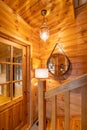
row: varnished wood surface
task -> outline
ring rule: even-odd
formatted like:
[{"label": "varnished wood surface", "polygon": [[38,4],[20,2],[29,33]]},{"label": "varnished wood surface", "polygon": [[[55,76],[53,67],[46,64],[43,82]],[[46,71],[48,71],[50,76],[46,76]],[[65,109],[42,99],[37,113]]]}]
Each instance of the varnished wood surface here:
[{"label": "varnished wood surface", "polygon": [[[78,115],[70,117],[70,130],[81,130],[81,117]],[[64,116],[58,116],[57,119],[57,126],[56,130],[64,130],[65,123],[64,120]],[[48,121],[47,125],[46,130],[52,130],[52,120],[48,120]],[[38,130],[38,127],[36,125],[36,121],[34,124],[30,129],[31,130]],[[27,128],[23,130],[29,130]]]},{"label": "varnished wood surface", "polygon": [[63,92],[67,92],[66,91],[75,89],[81,87],[85,85],[87,85],[87,74],[86,74],[82,76],[80,76],[80,77],[76,79],[71,81],[71,82],[66,83],[60,86],[50,90],[45,93],[45,98],[51,98],[51,97]]},{"label": "varnished wood surface", "polygon": [[56,130],[57,126],[57,110],[56,112],[57,106],[57,96],[53,96],[52,99],[52,130]]},{"label": "varnished wood surface", "polygon": [[[81,130],[81,117],[79,116],[74,116],[70,117],[70,130]],[[57,116],[57,126],[56,130],[65,130],[65,124],[64,117],[63,116],[59,116],[58,118]],[[48,119],[47,130],[52,130],[51,124],[52,126],[52,122],[53,121],[49,120]]]},{"label": "varnished wood surface", "polygon": [[[41,120],[39,117],[39,123],[40,121],[42,125],[43,124],[45,120],[42,120],[43,118],[43,114],[45,114],[43,110],[42,112],[43,109],[43,107],[45,111],[46,105],[45,108],[44,107],[45,104],[45,103],[41,105],[41,103],[46,97],[47,98],[51,98],[52,96],[52,130],[53,129],[55,130],[56,124],[57,123],[53,123],[53,122],[57,122],[55,120],[55,112],[56,112],[55,108],[56,104],[55,103],[55,99],[53,103],[53,96],[55,96],[60,93],[64,92],[65,97],[64,98],[65,108],[64,106],[65,110],[65,113],[64,120],[65,118],[64,122],[63,129],[68,130],[66,129],[70,130],[71,125],[71,121],[70,120],[72,112],[71,114],[70,111],[70,91],[73,87],[73,90],[76,94],[75,86],[77,86],[77,88],[81,87],[81,92],[82,96],[81,94],[82,98],[81,96],[82,100],[81,105],[80,107],[82,108],[82,112],[80,114],[79,112],[80,119],[81,117],[81,122],[80,121],[79,127],[81,130],[81,124],[82,122],[82,129],[84,129],[85,130],[87,126],[86,123],[86,119],[87,105],[84,104],[85,98],[86,98],[86,94],[87,78],[87,74],[83,76],[82,76],[75,80],[71,82],[70,81],[71,85],[69,83],[69,87],[71,87],[67,89],[68,85],[66,82],[65,89],[63,87],[63,92],[62,90],[58,92],[58,88],[59,90],[58,86],[56,90],[57,91],[53,91],[54,89],[51,91],[47,91],[50,92],[51,92],[49,97],[49,94],[48,97],[43,96],[45,97],[43,97],[42,95],[44,95],[44,91],[45,90],[41,89],[43,84],[38,84],[40,85],[39,88],[40,88],[39,90],[39,94],[42,94],[38,96],[40,97],[39,98],[42,96],[42,101],[40,101],[38,105],[41,106],[42,106],[42,110],[39,112],[41,112],[39,116],[42,117]],[[44,127],[39,127],[40,129]],[[45,85],[42,87],[46,87]],[[59,87],[62,88],[62,87],[63,86]],[[47,93],[46,91],[45,93]],[[53,106],[54,104],[54,108]],[[84,114],[83,112],[84,110]],[[54,118],[53,116],[54,114]],[[59,126],[58,127],[59,129]]]},{"label": "varnished wood surface", "polygon": [[[11,45],[11,44],[16,47],[19,48],[21,47],[23,52],[23,59],[22,63],[23,67],[22,65],[23,72],[22,70],[23,81],[22,79],[23,83],[23,92],[22,96],[18,97],[17,97],[13,99],[12,98],[13,96],[13,92],[12,94],[13,90],[11,86],[11,91],[12,97],[10,97],[10,99],[11,99],[13,100],[7,100],[9,99],[8,97],[1,97],[0,95],[0,104],[1,102],[0,107],[0,130],[4,129],[5,130],[20,130],[22,126],[26,124],[27,122],[29,125],[29,110],[28,108],[29,100],[28,100],[30,95],[25,93],[28,93],[29,89],[28,90],[27,86],[30,87],[29,85],[26,85],[26,80],[27,82],[26,75],[26,66],[30,67],[29,66],[30,61],[28,62],[27,63],[26,56],[27,56],[26,47],[22,46],[18,44],[8,40],[1,37],[0,38],[0,47],[2,56],[2,60],[4,56],[5,57],[2,52],[3,51],[5,50],[5,45],[2,49],[1,43],[9,45]],[[30,53],[30,49],[29,48],[28,53]],[[17,82],[17,80],[14,80],[13,82]],[[11,80],[12,80],[12,74],[10,79]],[[31,73],[27,72],[28,75]],[[12,68],[10,72],[12,73]],[[12,56],[11,59],[12,61]],[[12,81],[10,81],[11,82],[12,84]],[[11,111],[11,116],[10,114]],[[12,51],[11,52],[12,54]],[[29,58],[30,60],[30,57]],[[3,65],[3,62],[2,63]],[[18,81],[19,83],[19,80]],[[18,94],[18,91],[17,92]]]},{"label": "varnished wood surface", "polygon": [[[12,10],[13,8],[13,13],[16,13],[20,15],[28,24],[31,28],[29,29],[31,29],[30,34],[28,33],[30,37],[27,36],[26,38],[30,41],[30,39],[33,43],[35,40],[37,45],[38,41],[40,43],[45,43],[40,39],[39,32],[39,31],[43,21],[43,18],[41,14],[41,10],[43,9],[47,9],[48,12],[47,13],[46,20],[47,18],[47,25],[48,25],[50,30],[50,34],[53,35],[58,31],[60,30],[59,24],[60,25],[62,20],[65,24],[65,20],[70,20],[70,21],[72,20],[74,16],[73,5],[73,1],[71,0],[66,1],[60,0],[51,1],[47,0],[40,0],[42,1],[35,0],[29,1],[31,0],[21,1],[23,0],[17,1],[18,0],[13,0],[13,2],[10,0],[9,1],[5,0],[4,0],[4,4],[5,2]],[[19,24],[18,26],[17,24],[16,28],[19,32]],[[28,28],[27,30],[24,34],[24,36],[26,32],[27,34]],[[18,22],[19,23],[18,19],[16,22]],[[55,19],[52,18],[54,17]]]},{"label": "varnished wood surface", "polygon": [[[31,27],[31,26],[26,23],[17,13],[16,15],[16,12],[11,9],[5,4],[4,3],[4,2],[0,0],[0,32],[3,32],[1,33],[6,34],[6,39],[7,37],[9,41],[11,39],[12,41],[12,37],[16,39],[25,43],[26,44],[27,44],[31,45],[32,51],[33,51],[32,56],[38,57],[39,48],[39,44],[35,44],[39,42],[36,40],[34,40],[37,39],[37,38],[34,37],[35,39],[33,39],[31,38],[33,38]],[[5,20],[6,19],[8,20]],[[2,37],[2,34],[1,35]]]},{"label": "varnished wood surface", "polygon": [[22,113],[23,107],[23,102],[21,101],[19,102],[18,103],[13,105],[14,106],[11,106],[4,111],[0,112],[0,130],[4,129],[5,130],[9,130],[16,129],[18,125],[19,127],[20,125],[19,130],[23,125],[23,111]]},{"label": "varnished wood surface", "polygon": [[[17,13],[16,15],[16,12],[10,8],[5,4],[4,3],[4,2],[0,0],[0,40],[2,43],[13,44],[15,42],[19,44],[26,45],[24,46],[29,45],[31,45],[31,55],[29,55],[29,58],[39,58],[39,43],[36,39],[35,37],[37,37],[35,34],[34,38],[32,34],[31,26],[26,23]],[[33,112],[31,119],[32,117],[32,122],[36,120],[37,116],[37,110],[38,109],[34,110],[35,103],[33,106],[33,109],[31,109],[32,114]],[[26,97],[24,98],[27,98],[28,104],[28,108],[30,107],[29,104],[30,106],[29,102],[30,104],[29,99],[29,97],[24,96]],[[30,93],[29,90],[28,88],[27,96],[29,96]],[[18,1],[13,1],[12,4],[15,2],[16,2]],[[28,83],[29,84],[28,87],[30,87],[29,81]],[[26,116],[27,114],[26,110],[25,112]],[[25,111],[27,108],[25,106]],[[25,75],[24,79],[26,77]],[[35,96],[34,98],[37,96],[33,95]],[[27,73],[29,72],[28,70]],[[26,106],[26,101],[25,104]],[[35,100],[37,100],[36,98]],[[30,118],[29,116],[28,118]],[[31,60],[30,61],[31,63]],[[32,108],[32,105],[31,106]]]},{"label": "varnished wood surface", "polygon": [[46,90],[46,82],[44,79],[43,81],[39,81],[38,86],[38,117],[39,123],[38,130],[45,130],[46,128],[46,101],[44,97],[44,94]]},{"label": "varnished wood surface", "polygon": [[[55,45],[56,42],[61,44],[63,48],[65,53],[69,58],[71,63],[71,67],[70,71],[68,75],[66,74],[64,78],[67,80],[63,80],[59,81],[58,78],[55,82],[53,79],[55,78],[53,76],[49,74],[49,79],[47,79],[47,90],[51,89],[63,84],[64,82],[75,79],[75,78],[84,74],[87,73],[87,28],[87,4],[82,7],[79,7],[81,8],[75,10],[76,12],[75,20],[74,18],[71,22],[70,20],[64,24],[62,20],[61,22],[61,26],[59,23],[60,29],[57,33],[55,31],[55,34],[50,36],[50,39],[45,43],[47,44],[43,44],[41,49],[42,65],[44,67],[46,66],[47,58],[49,57],[52,50]],[[70,99],[71,109],[73,110],[69,110],[73,112],[70,112],[76,114],[78,111],[80,107],[81,110],[81,105],[80,105],[81,100],[77,100],[78,99],[80,99],[81,98],[77,96],[73,94],[72,93],[73,100],[71,101]],[[59,106],[62,106],[57,110],[59,110],[61,114],[61,110],[62,107],[64,111],[64,107],[63,104],[59,104]],[[48,107],[48,110],[50,110],[50,107]],[[60,100],[62,101],[62,97]],[[81,113],[80,110],[79,112]],[[57,34],[57,38],[56,36]],[[74,100],[75,98],[76,100]]]},{"label": "varnished wood surface", "polygon": [[64,93],[65,105],[65,130],[70,130],[70,91],[68,91]]},{"label": "varnished wood surface", "polygon": [[[31,1],[27,0],[12,0],[3,0],[5,1],[0,1],[0,31],[7,35],[8,40],[9,36],[31,45],[31,57],[40,58],[41,60],[41,65],[42,67],[46,67],[47,58],[48,58],[56,42],[57,43],[61,43],[62,47],[63,47],[64,51],[69,58],[72,66],[69,75],[65,75],[64,79],[71,80],[77,77],[86,73],[87,73],[87,22],[87,4],[80,8],[75,10],[75,17],[73,17],[73,9],[72,0],[67,1],[61,0],[51,0],[53,1],[45,0],[38,1],[34,0]],[[45,44],[40,38],[39,35],[39,29],[42,23],[41,9],[42,9],[45,8],[49,11],[46,17],[47,21],[47,25],[49,26],[50,30],[50,36],[46,42]],[[49,78],[47,81],[47,89],[50,89],[62,84],[63,83],[67,81],[65,80],[64,80],[60,82],[59,81],[55,81],[53,76],[49,74]],[[72,107],[72,111],[77,112],[78,112],[79,105],[78,104],[78,100],[75,104],[73,100]],[[26,20],[28,24],[25,23]],[[7,5],[3,4],[6,3]]]},{"label": "varnished wood surface", "polygon": [[86,102],[87,98],[87,85],[84,85],[82,90],[81,88],[82,101],[81,99],[82,105],[82,110],[81,108],[82,116],[81,114],[82,122],[82,128],[81,126],[82,130],[83,130],[87,129],[87,106]]}]

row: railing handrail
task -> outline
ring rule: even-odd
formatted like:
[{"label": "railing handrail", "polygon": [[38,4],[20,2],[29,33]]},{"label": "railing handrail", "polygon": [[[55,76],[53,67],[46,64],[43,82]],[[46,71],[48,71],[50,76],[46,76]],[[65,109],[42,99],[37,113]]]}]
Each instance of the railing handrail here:
[{"label": "railing handrail", "polygon": [[50,98],[57,95],[57,94],[71,90],[77,88],[81,87],[87,84],[87,74],[83,74],[85,75],[80,76],[77,78],[73,80],[63,84],[57,87],[52,89],[45,92],[45,99]]}]

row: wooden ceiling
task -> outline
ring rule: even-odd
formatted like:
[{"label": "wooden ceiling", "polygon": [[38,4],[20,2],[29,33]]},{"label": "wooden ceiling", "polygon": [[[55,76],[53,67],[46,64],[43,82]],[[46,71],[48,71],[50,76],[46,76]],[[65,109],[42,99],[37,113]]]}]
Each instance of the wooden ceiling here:
[{"label": "wooden ceiling", "polygon": [[73,17],[73,0],[1,0],[3,1],[16,13],[20,15],[32,28],[32,36],[36,38],[37,38],[37,39],[41,44],[41,42],[43,43],[44,42],[40,39],[39,34],[39,30],[42,24],[43,20],[43,16],[41,15],[41,11],[42,9],[46,9],[47,10],[46,21],[47,19],[47,24],[50,30],[50,36],[48,40],[49,40],[49,43],[52,36],[54,37],[55,32],[56,34],[55,37],[55,39],[58,39],[58,33],[56,33],[57,32],[59,32],[62,28],[62,24],[68,23],[67,22],[67,21],[72,19]]}]

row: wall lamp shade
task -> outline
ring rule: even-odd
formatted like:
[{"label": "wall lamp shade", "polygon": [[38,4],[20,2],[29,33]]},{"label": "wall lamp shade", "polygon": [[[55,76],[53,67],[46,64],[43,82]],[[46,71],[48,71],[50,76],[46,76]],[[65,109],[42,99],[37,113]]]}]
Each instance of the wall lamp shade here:
[{"label": "wall lamp shade", "polygon": [[46,68],[39,68],[35,69],[35,78],[48,78],[48,69]]},{"label": "wall lamp shade", "polygon": [[40,37],[44,42],[48,39],[49,35],[49,28],[47,26],[45,16],[47,13],[47,9],[46,11],[45,9],[41,11],[41,15],[43,16],[43,23],[41,27],[40,28]]}]

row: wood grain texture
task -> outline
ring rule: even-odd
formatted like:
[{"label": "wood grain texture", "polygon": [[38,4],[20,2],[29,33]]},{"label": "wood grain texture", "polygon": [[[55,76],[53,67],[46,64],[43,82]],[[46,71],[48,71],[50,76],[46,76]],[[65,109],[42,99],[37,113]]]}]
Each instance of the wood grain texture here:
[{"label": "wood grain texture", "polygon": [[52,99],[52,130],[56,130],[57,126],[57,109],[56,111],[57,107],[57,96],[53,96]]},{"label": "wood grain texture", "polygon": [[87,85],[83,86],[83,88],[81,90],[82,100],[81,101],[82,105],[81,103],[81,109],[82,111],[81,110],[82,114],[81,116],[82,120],[82,130],[85,130],[87,127],[87,103],[86,105],[87,97]]},{"label": "wood grain texture", "polygon": [[37,43],[38,43],[38,42],[35,37],[37,36],[35,34],[34,38],[35,38],[36,39],[34,39],[31,38],[33,38],[32,35],[32,30],[30,25],[28,25],[18,14],[17,15],[15,11],[11,9],[5,4],[3,3],[5,2],[0,1],[0,32],[1,32],[7,35],[9,40],[9,37],[12,37],[21,41],[21,42],[25,42],[23,43],[31,45],[32,51],[32,56],[38,57],[39,48],[39,44],[35,44]]},{"label": "wood grain texture", "polygon": [[18,125],[19,126],[21,127],[19,127],[20,129],[23,125],[23,113],[22,115],[23,111],[22,113],[23,107],[23,102],[22,101],[14,105],[14,107],[7,108],[5,111],[0,112],[0,130],[5,129],[3,130],[7,130],[16,129]]},{"label": "wood grain texture", "polygon": [[[81,117],[79,116],[74,116],[70,117],[70,130],[81,130]],[[65,125],[64,116],[58,116],[57,119],[57,126],[56,130],[65,130]],[[47,127],[47,130],[52,130],[51,124],[52,126],[52,120],[49,120]]]},{"label": "wood grain texture", "polygon": [[[42,66],[45,67],[47,63],[47,60],[56,43],[60,43],[62,46],[66,55],[69,57],[71,64],[71,66],[70,71],[68,75],[65,75],[64,80],[59,81],[58,79],[55,81],[54,82],[55,78],[51,75],[49,73],[49,79],[47,81],[47,90],[49,90],[58,86],[60,86],[65,82],[71,81],[77,77],[87,73],[87,4],[86,4],[82,7],[75,9],[75,15],[76,13],[75,19],[71,20],[73,21],[68,20],[68,16],[66,21],[64,17],[64,20],[59,23],[58,24],[58,25],[52,27],[53,29],[52,28],[53,33],[51,34],[49,39],[47,40],[46,44],[41,45],[41,52]],[[75,114],[78,113],[78,109],[81,110],[81,104],[79,108],[80,99],[79,102],[74,100],[75,101],[70,101],[71,105],[72,112],[70,112]],[[56,29],[54,29],[58,27],[58,31],[56,33]],[[72,95],[73,99],[75,98],[73,93]],[[61,113],[61,109],[57,109],[60,110]],[[80,110],[79,113],[81,113]]]},{"label": "wood grain texture", "polygon": [[[31,55],[29,55],[29,58],[38,58],[39,60],[39,44],[35,44],[37,43],[38,43],[38,42],[35,37],[37,37],[36,34],[33,38],[31,26],[26,23],[17,13],[16,15],[16,12],[10,8],[2,1],[0,1],[0,38],[1,42],[10,44],[14,44],[14,42],[19,43],[17,44],[21,44],[25,46],[27,45],[31,45]],[[29,89],[27,89],[27,98],[25,94],[25,98],[28,102],[26,104],[26,101],[23,105],[25,104],[25,108],[23,108],[25,112],[25,115],[28,116],[29,119],[29,113],[27,113],[27,109],[26,105],[28,105],[28,110],[29,108],[29,96],[30,92],[29,94]],[[35,112],[38,110],[34,111],[34,107],[32,110],[33,110],[34,115],[32,115],[33,121],[35,121],[37,114]],[[13,3],[15,2],[12,2],[10,3],[13,5],[14,5]],[[4,106],[4,108],[4,109],[8,107]],[[1,106],[0,109],[0,110],[3,109]],[[28,83],[29,84],[28,87],[30,87],[30,84]],[[25,123],[26,121],[27,117],[26,119],[25,117]],[[26,75],[24,78],[25,80]],[[34,38],[36,39],[31,39]],[[16,2],[18,1],[14,1]],[[6,40],[7,38],[7,42]],[[28,74],[28,71],[27,72]]]},{"label": "wood grain texture", "polygon": [[[11,99],[13,98],[13,94],[12,91],[13,93],[12,85],[11,88],[11,92],[12,96],[10,100],[6,102],[4,102],[4,103],[0,105],[0,113],[1,115],[0,120],[2,120],[0,123],[2,124],[0,126],[1,126],[0,128],[1,130],[4,129],[8,130],[11,129],[19,129],[28,122],[28,123],[29,125],[29,121],[28,120],[30,119],[27,120],[28,117],[29,119],[29,112],[28,114],[29,110],[27,109],[28,103],[27,96],[28,96],[29,99],[29,95],[27,95],[27,94],[28,90],[26,83],[26,66],[30,66],[25,64],[27,64],[26,61],[27,61],[26,58],[26,47],[24,46],[22,46],[18,44],[8,40],[1,37],[0,38],[0,46],[1,48],[1,43],[4,43],[2,44],[7,43],[4,45],[9,45],[13,45],[13,46],[21,49],[22,47],[23,55],[22,65],[23,72],[22,70],[23,81],[22,79],[23,83],[23,94],[21,98],[21,96],[13,99],[12,101]],[[10,115],[9,117],[8,111],[10,111],[10,109],[12,110],[12,114],[11,119],[13,120],[11,120],[9,119]],[[10,84],[12,82],[13,79],[11,74],[10,82],[11,80]],[[7,111],[6,113],[2,118],[2,113],[5,113],[5,111]],[[12,52],[13,50],[12,46],[11,47],[11,54],[13,54]],[[10,73],[13,74],[12,67]],[[11,55],[11,64],[13,60],[12,61],[12,56],[14,55]],[[5,121],[4,120],[6,120],[5,123],[1,123]],[[3,100],[1,97],[0,100]],[[28,50],[29,52],[30,54],[30,50]],[[14,83],[15,81],[15,80],[13,81]],[[10,121],[10,126],[9,124]],[[3,56],[3,53],[2,54]],[[29,75],[29,72],[28,73]],[[17,80],[16,81],[17,83]],[[12,83],[11,86],[12,84],[13,85]]]},{"label": "wood grain texture", "polygon": [[[83,75],[83,74],[87,73],[87,44],[86,46],[87,40],[87,4],[81,7],[74,10],[75,12],[75,18],[73,18],[73,0],[40,0],[42,1],[34,0],[31,1],[27,0],[6,0],[2,1],[0,1],[0,32],[2,32],[6,35],[8,39],[12,39],[9,36],[17,39],[27,44],[31,45],[31,57],[41,59],[41,67],[46,67],[46,63],[49,56],[56,42],[57,43],[61,43],[65,53],[69,58],[71,62],[72,68],[70,68],[70,72],[69,72],[68,76],[62,77],[66,80],[59,81],[58,79],[55,81],[53,76],[49,74],[49,78],[47,81],[47,89],[55,88],[55,86],[58,86],[64,83],[72,80],[79,76]],[[40,38],[39,35],[39,29],[42,24],[43,19],[41,15],[41,11],[43,8],[47,9],[48,13],[46,17],[48,28],[49,26],[50,32],[50,36],[46,42],[45,44]],[[79,107],[78,102],[74,103],[73,101],[72,106],[72,110],[78,112],[77,108]],[[79,125],[78,121],[74,123]],[[77,128],[76,125],[72,129]]]},{"label": "wood grain texture", "polygon": [[57,87],[46,92],[45,94],[45,98],[51,98],[51,97],[61,93],[64,92],[69,91],[67,90],[72,90],[83,86],[86,85],[87,85],[87,74],[86,74],[82,76],[81,76],[78,78],[72,81],[65,83],[59,87]]},{"label": "wood grain texture", "polygon": [[38,129],[41,130],[46,130],[46,101],[44,97],[44,94],[46,90],[46,81],[45,80],[41,81],[41,79],[38,83],[38,116],[39,124]]},{"label": "wood grain texture", "polygon": [[68,91],[64,93],[65,105],[65,130],[70,130],[70,92]]}]

